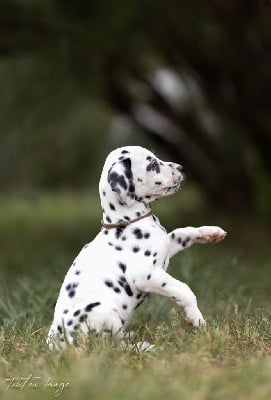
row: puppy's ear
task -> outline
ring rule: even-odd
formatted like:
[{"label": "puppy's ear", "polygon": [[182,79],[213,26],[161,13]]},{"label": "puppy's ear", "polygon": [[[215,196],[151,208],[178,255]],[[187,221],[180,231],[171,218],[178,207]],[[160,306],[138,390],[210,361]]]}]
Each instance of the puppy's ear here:
[{"label": "puppy's ear", "polygon": [[108,172],[108,181],[110,185],[112,190],[118,194],[120,204],[130,206],[135,203],[135,188],[133,180],[133,175],[131,167],[131,161],[130,157],[125,159],[117,162],[112,165]]}]

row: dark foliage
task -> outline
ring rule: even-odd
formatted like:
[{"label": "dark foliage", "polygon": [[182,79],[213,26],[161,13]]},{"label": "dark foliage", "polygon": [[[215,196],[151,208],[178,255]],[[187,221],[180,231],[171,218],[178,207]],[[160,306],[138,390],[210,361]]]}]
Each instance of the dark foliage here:
[{"label": "dark foliage", "polygon": [[[0,7],[0,55],[3,64],[8,60],[19,60],[30,56],[37,60],[36,70],[45,72],[36,78],[59,91],[65,99],[69,98],[69,106],[74,107],[74,98],[77,105],[84,99],[105,101],[113,108],[127,117],[154,142],[164,146],[169,155],[184,164],[190,175],[204,190],[213,203],[228,210],[252,210],[256,203],[264,210],[269,209],[271,191],[269,182],[271,170],[270,146],[271,142],[270,98],[271,70],[271,45],[270,2],[239,0],[232,2],[217,0],[206,2],[191,0],[122,1],[116,2],[46,0],[34,1],[2,0]],[[87,142],[73,139],[71,145],[78,148],[77,156],[79,160]],[[44,103],[51,102],[55,95],[55,90],[46,92]],[[68,102],[59,97],[59,113],[63,113],[63,106]],[[80,170],[80,163],[76,163],[70,169],[76,172]],[[31,92],[27,86],[24,93],[31,98]],[[55,177],[56,181],[63,178],[61,174]],[[59,132],[60,137],[65,137],[65,133]]]}]

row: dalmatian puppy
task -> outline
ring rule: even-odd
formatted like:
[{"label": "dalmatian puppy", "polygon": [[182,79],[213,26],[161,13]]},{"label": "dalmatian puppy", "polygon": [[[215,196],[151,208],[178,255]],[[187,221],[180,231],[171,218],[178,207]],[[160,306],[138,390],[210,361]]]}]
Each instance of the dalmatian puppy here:
[{"label": "dalmatian puppy", "polygon": [[153,293],[169,298],[184,309],[187,321],[195,327],[206,323],[198,307],[196,297],[188,285],[170,276],[167,271],[170,258],[195,243],[215,243],[225,238],[226,232],[219,227],[211,226],[178,228],[169,233],[161,226],[157,217],[152,213],[151,204],[154,201],[177,192],[183,180],[183,166],[174,163],[162,161],[147,149],[137,146],[129,146],[113,150],[106,159],[100,179],[99,190],[103,215],[102,228],[94,240],[85,245],[70,267],[63,282],[55,308],[54,319],[48,335],[47,343],[51,349],[65,347],[66,343],[75,344],[75,338],[79,335],[83,337],[91,332],[98,334],[109,334],[118,338],[124,337],[125,328],[131,320],[137,308]]}]

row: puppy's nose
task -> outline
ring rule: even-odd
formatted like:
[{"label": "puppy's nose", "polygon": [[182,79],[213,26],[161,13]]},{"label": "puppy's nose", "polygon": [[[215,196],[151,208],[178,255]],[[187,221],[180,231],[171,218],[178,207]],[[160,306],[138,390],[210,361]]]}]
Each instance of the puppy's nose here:
[{"label": "puppy's nose", "polygon": [[184,167],[183,166],[179,164],[176,169],[181,173],[183,174],[184,172]]}]

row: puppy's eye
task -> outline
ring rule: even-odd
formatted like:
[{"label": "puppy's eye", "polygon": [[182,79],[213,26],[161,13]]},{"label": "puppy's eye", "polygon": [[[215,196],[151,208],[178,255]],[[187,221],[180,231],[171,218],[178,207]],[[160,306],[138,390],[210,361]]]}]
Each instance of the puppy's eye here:
[{"label": "puppy's eye", "polygon": [[156,159],[152,159],[150,163],[149,163],[147,167],[147,171],[156,171],[158,173],[160,172],[160,168],[159,163]]}]

